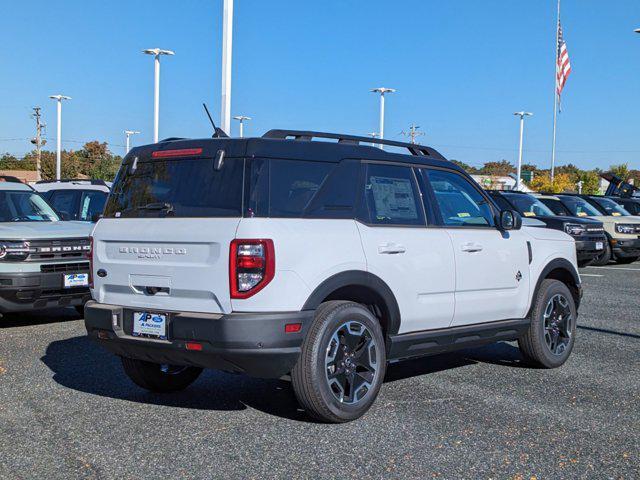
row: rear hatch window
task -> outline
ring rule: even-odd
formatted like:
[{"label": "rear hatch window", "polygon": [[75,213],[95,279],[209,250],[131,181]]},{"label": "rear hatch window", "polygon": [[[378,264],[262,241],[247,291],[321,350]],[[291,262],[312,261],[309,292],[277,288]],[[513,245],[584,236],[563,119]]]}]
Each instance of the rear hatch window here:
[{"label": "rear hatch window", "polygon": [[244,160],[236,158],[227,158],[223,168],[217,172],[214,168],[214,159],[198,158],[196,159],[170,159],[127,162],[120,170],[105,209],[104,216],[108,218],[163,217],[242,217],[242,200]]}]

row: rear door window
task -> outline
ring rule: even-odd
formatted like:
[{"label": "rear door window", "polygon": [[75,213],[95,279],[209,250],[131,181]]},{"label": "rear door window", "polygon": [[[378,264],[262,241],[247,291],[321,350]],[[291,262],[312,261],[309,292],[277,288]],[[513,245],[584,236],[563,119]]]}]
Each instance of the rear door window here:
[{"label": "rear door window", "polygon": [[102,213],[107,199],[107,193],[100,191],[83,191],[80,203],[79,221],[92,221],[93,217]]},{"label": "rear door window", "polygon": [[378,164],[366,164],[366,168],[364,190],[365,222],[369,224],[403,226],[420,226],[425,225],[424,213],[420,194],[413,171],[410,167]]},{"label": "rear door window", "polygon": [[248,170],[246,184],[247,198],[244,216],[251,217],[299,218],[354,218],[355,204],[360,164],[355,160],[344,160],[339,163],[276,159],[252,159]]}]

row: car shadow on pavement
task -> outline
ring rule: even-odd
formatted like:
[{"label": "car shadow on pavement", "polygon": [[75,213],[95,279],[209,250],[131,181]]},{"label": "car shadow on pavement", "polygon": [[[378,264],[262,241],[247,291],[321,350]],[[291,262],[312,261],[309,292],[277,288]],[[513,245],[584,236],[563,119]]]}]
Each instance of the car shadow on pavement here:
[{"label": "car shadow on pavement", "polygon": [[[133,402],[190,409],[229,411],[239,411],[252,408],[274,416],[305,422],[312,422],[296,401],[290,382],[279,380],[259,379],[206,369],[196,382],[182,392],[163,394],[148,392],[133,384],[125,374],[119,359],[96,344],[87,337],[79,336],[50,343],[41,361],[53,372],[53,380],[65,387],[85,393]],[[503,343],[491,346],[410,360],[391,365],[387,371],[385,383],[480,363],[491,363],[516,367],[520,358],[517,348]]]},{"label": "car shadow on pavement", "polygon": [[0,329],[5,328],[19,327],[52,323],[77,320],[81,318],[74,308],[62,308],[60,309],[39,310],[28,312],[12,313],[4,314],[0,319]]}]

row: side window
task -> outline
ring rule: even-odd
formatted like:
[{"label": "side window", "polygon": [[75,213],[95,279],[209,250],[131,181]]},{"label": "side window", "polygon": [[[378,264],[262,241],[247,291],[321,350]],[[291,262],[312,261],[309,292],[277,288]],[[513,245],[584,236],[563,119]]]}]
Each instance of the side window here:
[{"label": "side window", "polygon": [[100,191],[85,191],[82,195],[79,220],[84,221],[92,221],[94,215],[99,214],[103,212],[107,197],[107,193]]},{"label": "side window", "polygon": [[502,210],[513,210],[513,208],[508,201],[504,199],[501,195],[492,195],[491,197],[496,203],[500,208]]},{"label": "side window", "polygon": [[245,213],[246,217],[310,218],[330,218],[353,219],[360,167],[359,160],[344,160],[339,163],[272,159],[252,159],[247,172],[245,187],[246,192]]},{"label": "side window", "polygon": [[66,212],[71,220],[78,220],[78,214],[76,205],[77,203],[77,191],[67,190],[56,190],[51,195],[50,203],[57,212]]},{"label": "side window", "polygon": [[462,226],[485,227],[494,225],[493,213],[489,203],[481,193],[465,178],[461,175],[447,171],[429,169],[428,174],[429,180],[435,195],[440,213],[444,224],[450,226]]},{"label": "side window", "polygon": [[375,164],[366,164],[366,169],[364,191],[364,202],[366,206],[367,223],[383,225],[393,225],[420,226],[425,224],[423,208],[418,188],[411,168],[402,166]]}]

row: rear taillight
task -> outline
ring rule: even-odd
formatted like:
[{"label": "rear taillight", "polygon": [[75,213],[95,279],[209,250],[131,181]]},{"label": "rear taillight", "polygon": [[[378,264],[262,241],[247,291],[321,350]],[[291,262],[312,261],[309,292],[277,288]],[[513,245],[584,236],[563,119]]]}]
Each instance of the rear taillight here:
[{"label": "rear taillight", "polygon": [[231,298],[238,299],[248,298],[261,290],[273,279],[275,272],[275,254],[273,241],[269,239],[236,239],[231,242],[230,249],[230,265],[229,269],[230,281],[230,292]]},{"label": "rear taillight", "polygon": [[94,240],[92,236],[89,237],[90,245],[90,249],[88,253],[89,263],[89,288],[93,288],[94,286],[94,265],[93,260],[94,244]]}]

